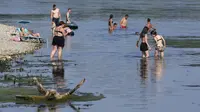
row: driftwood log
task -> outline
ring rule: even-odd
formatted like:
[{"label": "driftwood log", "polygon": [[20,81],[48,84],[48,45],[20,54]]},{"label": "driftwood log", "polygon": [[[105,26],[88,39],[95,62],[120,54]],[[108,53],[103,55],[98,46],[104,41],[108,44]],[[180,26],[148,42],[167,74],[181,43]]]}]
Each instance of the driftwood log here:
[{"label": "driftwood log", "polygon": [[42,85],[37,79],[38,78],[33,78],[34,82],[36,83],[37,87],[38,90],[41,95],[42,96],[32,95],[16,95],[16,99],[28,101],[38,102],[39,101],[61,101],[66,100],[79,88],[84,84],[85,80],[85,78],[82,80],[81,80],[79,84],[77,84],[75,88],[66,93],[62,94],[59,93],[55,90],[46,90]]}]

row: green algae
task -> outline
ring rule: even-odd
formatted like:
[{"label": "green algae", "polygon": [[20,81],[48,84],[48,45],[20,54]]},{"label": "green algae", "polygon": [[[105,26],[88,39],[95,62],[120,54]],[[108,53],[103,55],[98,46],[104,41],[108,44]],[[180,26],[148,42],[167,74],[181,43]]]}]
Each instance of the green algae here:
[{"label": "green algae", "polygon": [[200,44],[198,43],[200,43],[200,39],[166,39],[167,46],[178,48],[200,48]]},{"label": "green algae", "polygon": [[66,99],[61,100],[57,101],[51,100],[50,101],[46,100],[38,100],[37,102],[37,100],[33,102],[34,101],[20,99],[16,99],[15,95],[25,95],[23,96],[35,95],[40,96],[38,90],[36,88],[24,87],[10,87],[8,88],[0,88],[0,102],[2,103],[13,102],[21,104],[28,104],[32,103],[36,104],[38,103],[42,103],[42,102],[47,104],[50,103],[50,104],[53,103],[53,104],[56,103],[60,103],[68,101],[74,101],[78,102],[95,101],[100,100],[104,98],[105,98],[103,94],[100,94],[96,95],[92,93],[83,93],[79,92],[75,94],[73,94]]}]

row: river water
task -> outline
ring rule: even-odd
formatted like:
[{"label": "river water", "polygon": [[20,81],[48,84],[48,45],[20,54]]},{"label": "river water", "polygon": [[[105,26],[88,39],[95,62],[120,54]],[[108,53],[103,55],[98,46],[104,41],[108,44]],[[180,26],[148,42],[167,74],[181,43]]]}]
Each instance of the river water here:
[{"label": "river water", "polygon": [[[45,75],[53,77],[55,67],[49,66],[49,56],[51,49],[51,27],[49,14],[54,2],[61,11],[63,20],[65,20],[65,14],[68,8],[72,8],[72,20],[78,24],[79,28],[75,32],[75,37],[67,37],[63,53],[64,65],[63,70],[65,86],[71,88],[83,78],[86,78],[86,83],[78,90],[82,92],[101,93],[106,97],[102,100],[89,102],[92,106],[81,106],[89,103],[87,102],[72,102],[76,107],[80,107],[82,112],[106,112],[110,111],[119,112],[170,112],[180,112],[196,111],[200,109],[200,102],[198,99],[200,93],[199,82],[200,77],[198,73],[200,59],[199,54],[200,50],[198,45],[200,32],[199,33],[200,19],[200,1],[196,0],[167,0],[152,0],[150,1],[144,0],[83,0],[23,0],[1,0],[0,9],[0,23],[17,26],[24,26],[40,33],[47,42],[43,47],[32,54],[25,55],[17,61],[26,61],[28,64],[19,66],[25,71],[12,71],[13,74],[30,74]],[[141,59],[139,50],[134,46],[139,36],[133,35],[134,32],[141,31],[148,17],[152,19],[152,22],[157,29],[159,34],[162,34],[168,41],[164,59],[154,59],[152,50],[150,53],[150,58],[146,59]],[[127,31],[119,28],[111,34],[108,34],[107,21],[110,14],[114,14],[114,22],[118,23],[125,14],[129,14]],[[19,107],[12,107],[0,108],[0,112],[13,112],[17,111],[24,112],[37,112],[42,111],[47,112],[49,109],[41,109],[38,107],[21,106]],[[73,108],[67,105],[56,105],[56,111],[63,112],[74,112]],[[23,24],[16,23],[21,20],[27,20],[32,22],[29,24]],[[14,60],[11,69],[15,70],[19,67]],[[6,71],[1,74],[7,73],[11,73],[10,71]],[[149,41],[152,41],[151,36]]]}]

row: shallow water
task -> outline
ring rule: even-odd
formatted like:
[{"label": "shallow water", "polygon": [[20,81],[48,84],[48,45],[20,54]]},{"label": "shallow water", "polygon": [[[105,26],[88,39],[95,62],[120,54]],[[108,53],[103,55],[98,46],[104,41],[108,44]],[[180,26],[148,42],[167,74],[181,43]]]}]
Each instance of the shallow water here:
[{"label": "shallow water", "polygon": [[[0,22],[18,26],[24,26],[41,33],[42,37],[46,39],[47,43],[39,50],[32,54],[24,56],[21,58],[11,62],[5,69],[1,69],[1,75],[5,74],[24,75],[40,75],[49,76],[56,79],[55,75],[60,75],[64,77],[64,87],[71,88],[83,78],[86,78],[86,82],[80,89],[81,92],[102,93],[106,98],[99,101],[83,102],[72,102],[77,108],[80,107],[81,111],[88,112],[103,112],[101,111],[130,112],[134,111],[141,112],[166,112],[170,111],[174,112],[183,111],[181,112],[195,111],[200,109],[200,103],[198,99],[200,88],[194,85],[199,85],[199,66],[191,66],[199,64],[199,55],[200,49],[198,44],[200,34],[199,29],[200,24],[199,19],[200,2],[196,0],[189,1],[185,0],[180,1],[176,0],[155,0],[151,1],[141,0],[136,1],[128,0],[119,1],[109,0],[103,0],[99,1],[95,0],[80,1],[74,0],[58,0],[55,2],[52,0],[37,0],[33,2],[30,0],[22,0],[18,1],[10,0],[2,0],[0,14],[1,19]],[[67,37],[63,56],[64,62],[64,66],[61,73],[55,72],[55,68],[50,65],[49,56],[51,49],[51,39],[49,12],[53,3],[56,3],[61,10],[63,18],[66,10],[70,6],[73,10],[72,19],[79,25],[79,29],[75,31],[75,37]],[[150,59],[140,59],[140,50],[135,48],[135,44],[138,37],[133,33],[141,30],[145,23],[147,17],[152,18],[152,22],[156,27],[159,33],[163,35],[168,40],[168,43],[164,59],[154,59],[152,50]],[[129,14],[128,23],[129,27],[126,31],[118,29],[111,34],[108,34],[107,27],[107,21],[110,13],[114,14],[114,21],[119,23],[122,16],[127,13]],[[26,111],[35,112],[39,111],[38,106],[34,107],[21,105],[20,107],[16,106],[12,107],[7,106],[4,108],[0,108],[2,112]],[[64,104],[56,106],[57,110],[61,112],[67,111],[74,112],[73,108]],[[31,24],[18,24],[18,20],[30,20]],[[83,104],[92,104],[92,106],[84,107]],[[50,86],[55,88],[59,85]],[[198,40],[193,42],[193,38]],[[186,85],[193,85],[195,86],[184,86]],[[6,69],[10,67],[12,69]]]}]

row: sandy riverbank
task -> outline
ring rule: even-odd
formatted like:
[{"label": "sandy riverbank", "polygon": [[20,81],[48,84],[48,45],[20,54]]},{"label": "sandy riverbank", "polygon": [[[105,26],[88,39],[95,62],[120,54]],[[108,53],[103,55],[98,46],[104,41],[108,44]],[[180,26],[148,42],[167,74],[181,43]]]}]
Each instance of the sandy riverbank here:
[{"label": "sandy riverbank", "polygon": [[9,39],[13,38],[13,36],[11,36],[11,32],[12,34],[15,30],[17,28],[13,26],[9,26],[1,24],[0,25],[0,44],[1,42],[0,47],[0,60],[9,60],[22,54],[26,54],[27,53],[32,52],[39,48],[40,44],[38,43],[21,42],[16,42]]}]

